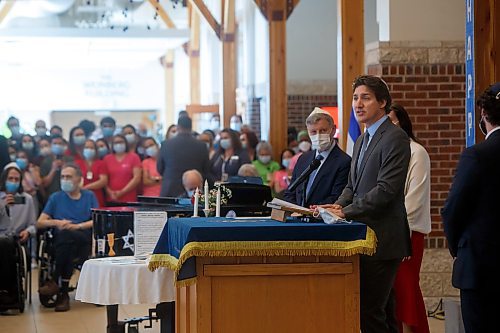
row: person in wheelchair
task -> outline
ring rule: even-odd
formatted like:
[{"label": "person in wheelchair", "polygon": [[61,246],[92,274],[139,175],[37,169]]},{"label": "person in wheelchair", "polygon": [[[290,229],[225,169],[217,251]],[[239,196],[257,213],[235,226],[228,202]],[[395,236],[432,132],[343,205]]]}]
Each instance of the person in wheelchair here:
[{"label": "person in wheelchair", "polygon": [[55,247],[55,270],[52,278],[39,288],[40,295],[50,296],[57,295],[55,306],[55,312],[69,311],[70,305],[68,293],[69,283],[73,270],[74,263],[76,259],[84,260],[88,257],[91,247],[92,222],[91,209],[98,207],[98,202],[92,191],[80,189],[82,174],[80,169],[76,164],[68,163],[61,169],[61,191],[52,194],[38,220],[37,228],[53,228]]}]

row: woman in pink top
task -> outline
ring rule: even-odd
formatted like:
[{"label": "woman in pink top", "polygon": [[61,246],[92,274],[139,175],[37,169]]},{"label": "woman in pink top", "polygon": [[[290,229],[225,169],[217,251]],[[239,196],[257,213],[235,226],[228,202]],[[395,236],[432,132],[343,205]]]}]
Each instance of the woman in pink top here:
[{"label": "woman in pink top", "polygon": [[290,162],[294,155],[294,151],[290,149],[284,149],[281,155],[281,169],[275,172],[273,178],[273,192],[278,195],[288,188],[291,176],[291,172],[289,168]]},{"label": "woman in pink top", "polygon": [[114,202],[137,202],[137,188],[141,181],[141,162],[139,156],[133,152],[129,152],[126,138],[122,135],[114,135],[112,142],[113,153],[105,156],[103,160],[107,168],[109,176],[108,183],[106,189],[107,201]]},{"label": "woman in pink top", "polygon": [[159,151],[157,142],[153,138],[149,137],[144,139],[143,146],[145,150],[145,156],[148,156],[142,161],[143,171],[143,192],[144,196],[152,196],[156,197],[160,196],[161,184],[162,176],[158,173],[157,168],[157,156]]},{"label": "woman in pink top", "polygon": [[108,182],[108,173],[107,168],[104,162],[98,158],[96,143],[93,140],[89,139],[85,142],[82,154],[84,159],[75,160],[75,163],[78,164],[82,172],[83,181],[83,188],[92,191],[95,195],[98,201],[100,207],[104,207],[105,203],[104,190]]}]

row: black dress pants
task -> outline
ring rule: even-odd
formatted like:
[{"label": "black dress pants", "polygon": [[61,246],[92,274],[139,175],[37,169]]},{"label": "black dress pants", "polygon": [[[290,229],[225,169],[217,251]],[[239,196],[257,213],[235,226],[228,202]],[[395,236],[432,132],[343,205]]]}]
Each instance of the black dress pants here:
[{"label": "black dress pants", "polygon": [[89,256],[91,248],[91,229],[81,230],[63,230],[65,229],[55,231],[55,256],[56,264],[55,275],[54,277],[56,282],[59,277],[67,280],[71,278],[75,259],[80,259],[82,263]]},{"label": "black dress pants", "polygon": [[500,299],[500,290],[495,286],[496,290],[486,288],[481,290],[477,289],[461,289],[460,292],[462,317],[466,333],[472,333],[476,332],[481,333],[492,333],[499,332],[498,315],[498,302]]},{"label": "black dress pants", "polygon": [[402,259],[378,260],[368,256],[360,256],[360,321],[362,333],[379,333],[398,332],[398,328],[395,316],[394,296],[391,292],[398,268]]}]

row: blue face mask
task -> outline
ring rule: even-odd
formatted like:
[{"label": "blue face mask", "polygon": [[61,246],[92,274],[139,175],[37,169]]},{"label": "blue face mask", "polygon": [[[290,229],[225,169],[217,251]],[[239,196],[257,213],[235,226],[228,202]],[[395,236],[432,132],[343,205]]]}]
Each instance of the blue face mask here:
[{"label": "blue face mask", "polygon": [[96,151],[94,149],[90,148],[85,148],[83,151],[83,155],[86,160],[92,160],[95,156],[96,155]]},{"label": "blue face mask", "polygon": [[34,143],[32,142],[24,142],[22,143],[22,147],[24,150],[28,150],[28,151],[33,149],[34,147]]},{"label": "blue face mask", "polygon": [[6,192],[11,193],[16,193],[18,191],[19,187],[19,182],[14,182],[6,181],[5,185],[6,191]]},{"label": "blue face mask", "polygon": [[225,150],[231,148],[232,144],[231,143],[231,139],[221,139],[220,142],[220,147]]},{"label": "blue face mask", "polygon": [[152,146],[146,149],[146,154],[151,157],[155,157],[157,155],[158,149],[154,146]]},{"label": "blue face mask", "polygon": [[74,183],[70,180],[61,180],[61,190],[68,193],[72,192],[74,189]]},{"label": "blue face mask", "polygon": [[21,158],[17,158],[16,161],[16,163],[21,170],[25,170],[27,168],[28,164],[28,163],[27,159]]},{"label": "blue face mask", "polygon": [[115,152],[116,153],[124,153],[126,150],[126,145],[123,143],[118,143],[120,144],[115,144],[113,145],[113,149]]},{"label": "blue face mask", "polygon": [[108,154],[108,149],[105,147],[100,147],[102,148],[98,148],[98,154],[99,158],[101,158]]},{"label": "blue face mask", "polygon": [[73,141],[75,145],[80,146],[84,145],[86,140],[86,137],[83,135],[76,135],[78,136],[73,136]]},{"label": "blue face mask", "polygon": [[186,192],[189,198],[193,197],[195,190],[187,190]]},{"label": "blue face mask", "polygon": [[10,126],[10,130],[12,134],[12,135],[16,136],[20,134],[20,127],[18,126],[12,126],[11,128]]},{"label": "blue face mask", "polygon": [[64,147],[62,145],[58,144],[52,144],[51,147],[52,153],[56,155],[62,155],[64,151]]},{"label": "blue face mask", "polygon": [[110,127],[103,127],[102,130],[103,136],[106,137],[111,137],[114,133],[114,128]]},{"label": "blue face mask", "polygon": [[282,159],[282,165],[286,168],[288,168],[290,164],[290,159]]}]

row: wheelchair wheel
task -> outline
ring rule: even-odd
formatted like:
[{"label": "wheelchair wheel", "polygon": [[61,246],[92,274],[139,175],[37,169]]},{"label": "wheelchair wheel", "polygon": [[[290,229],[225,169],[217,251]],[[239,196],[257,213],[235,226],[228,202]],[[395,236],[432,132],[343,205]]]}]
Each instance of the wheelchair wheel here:
[{"label": "wheelchair wheel", "polygon": [[40,302],[44,307],[51,308],[55,307],[56,303],[56,295],[48,296],[39,294],[39,298]]},{"label": "wheelchair wheel", "polygon": [[[39,243],[38,258],[39,270],[38,283],[39,287],[43,286],[46,283],[51,279],[51,275],[53,270],[53,263],[50,257],[48,252],[47,243],[45,239],[41,239]],[[55,307],[56,299],[57,295],[52,295],[48,296],[39,294],[39,301],[44,307],[51,308]]]}]

